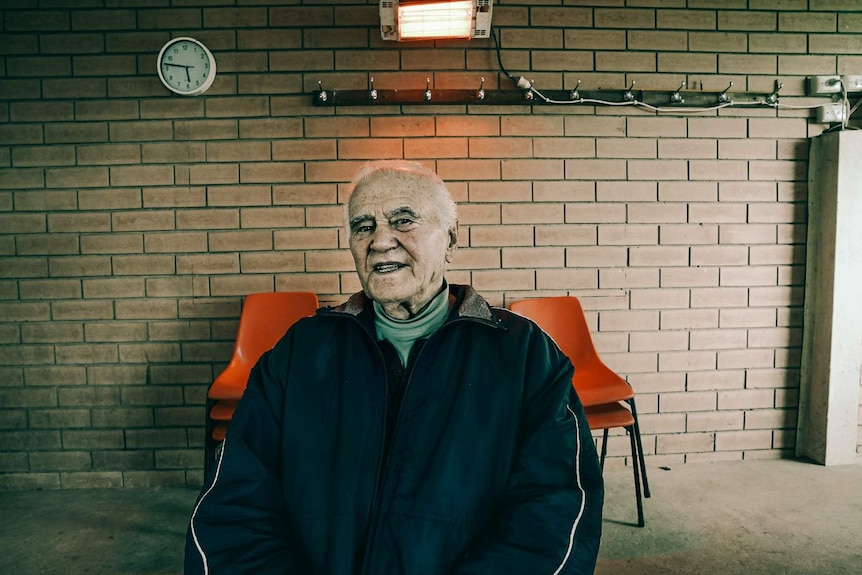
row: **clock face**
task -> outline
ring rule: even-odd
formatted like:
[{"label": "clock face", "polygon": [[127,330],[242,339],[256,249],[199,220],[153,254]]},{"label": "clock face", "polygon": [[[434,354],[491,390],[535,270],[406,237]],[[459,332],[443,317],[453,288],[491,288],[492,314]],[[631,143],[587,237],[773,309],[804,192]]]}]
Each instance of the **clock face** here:
[{"label": "clock face", "polygon": [[160,79],[166,87],[177,94],[188,95],[197,95],[202,93],[212,85],[216,75],[216,63],[212,54],[200,41],[187,37],[179,37],[171,40],[163,46],[158,57],[158,71]]}]

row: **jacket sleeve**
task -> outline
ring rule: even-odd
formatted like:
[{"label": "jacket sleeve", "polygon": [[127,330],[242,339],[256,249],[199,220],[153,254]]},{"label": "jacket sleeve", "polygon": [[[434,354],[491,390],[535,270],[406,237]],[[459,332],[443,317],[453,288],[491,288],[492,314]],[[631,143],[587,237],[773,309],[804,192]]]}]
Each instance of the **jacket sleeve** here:
[{"label": "jacket sleeve", "polygon": [[449,575],[589,575],[593,574],[600,543],[604,488],[595,447],[582,406],[571,384],[572,365],[550,348],[546,353],[538,353],[544,364],[545,380],[526,384],[530,390],[522,419],[521,438],[505,493],[498,503],[496,513]]},{"label": "jacket sleeve", "polygon": [[193,510],[188,529],[185,556],[185,575],[253,575],[306,575],[311,573],[299,543],[289,527],[282,502],[279,458],[281,433],[280,408],[284,387],[270,366],[275,364],[273,352],[268,352],[252,371],[247,388],[232,418],[229,432],[211,477],[205,478],[205,484]]}]

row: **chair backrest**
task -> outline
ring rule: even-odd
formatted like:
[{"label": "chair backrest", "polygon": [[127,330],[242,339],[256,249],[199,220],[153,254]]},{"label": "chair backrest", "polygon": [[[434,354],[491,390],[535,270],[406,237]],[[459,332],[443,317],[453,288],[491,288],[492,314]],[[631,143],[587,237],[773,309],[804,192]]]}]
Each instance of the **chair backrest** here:
[{"label": "chair backrest", "polygon": [[250,369],[264,353],[272,348],[286,332],[291,325],[300,319],[314,314],[319,306],[317,295],[310,292],[276,292],[272,293],[254,293],[247,296],[243,305],[231,364],[238,362]]},{"label": "chair backrest", "polygon": [[583,366],[594,361],[601,361],[594,346],[583,309],[578,299],[573,296],[560,296],[522,300],[514,302],[508,306],[510,310],[532,320],[540,326],[547,334],[551,336],[560,348],[569,358],[575,366]]}]

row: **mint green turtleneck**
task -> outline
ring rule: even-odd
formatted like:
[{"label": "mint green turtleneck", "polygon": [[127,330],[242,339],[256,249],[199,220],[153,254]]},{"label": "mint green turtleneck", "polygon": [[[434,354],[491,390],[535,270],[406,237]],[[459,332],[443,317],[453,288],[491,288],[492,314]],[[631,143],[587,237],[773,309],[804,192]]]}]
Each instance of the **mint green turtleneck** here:
[{"label": "mint green turtleneck", "polygon": [[449,307],[448,297],[449,293],[445,281],[443,288],[417,316],[404,320],[394,319],[387,315],[381,306],[377,302],[373,302],[375,313],[375,326],[378,340],[388,340],[398,352],[402,365],[406,366],[412,346],[417,339],[427,337],[437,330],[445,321],[448,315]]}]

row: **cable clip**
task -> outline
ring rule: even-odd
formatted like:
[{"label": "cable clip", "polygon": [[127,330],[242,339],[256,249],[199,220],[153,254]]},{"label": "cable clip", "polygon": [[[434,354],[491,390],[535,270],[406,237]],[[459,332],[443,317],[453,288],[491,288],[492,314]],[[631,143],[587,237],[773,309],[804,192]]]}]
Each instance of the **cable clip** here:
[{"label": "cable clip", "polygon": [[432,95],[430,87],[430,78],[426,78],[426,88],[424,92],[423,97],[424,101],[429,101],[432,99]]},{"label": "cable clip", "polygon": [[476,95],[477,100],[481,101],[485,99],[486,93],[485,95],[484,85],[485,79],[483,76],[481,79],[480,87],[477,92]]}]

